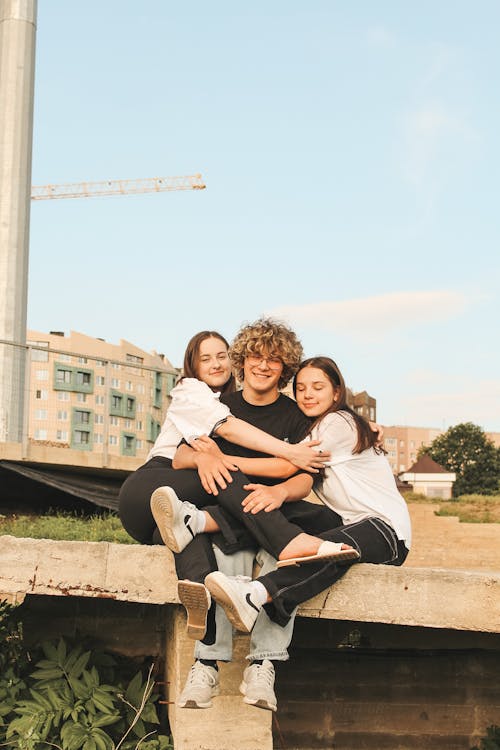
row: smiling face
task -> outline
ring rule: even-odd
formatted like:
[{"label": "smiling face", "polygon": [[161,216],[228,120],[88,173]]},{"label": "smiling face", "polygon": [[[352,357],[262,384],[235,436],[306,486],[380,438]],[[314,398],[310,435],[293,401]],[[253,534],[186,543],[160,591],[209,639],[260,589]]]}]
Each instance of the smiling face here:
[{"label": "smiling face", "polygon": [[283,361],[272,353],[264,352],[253,355],[248,353],[245,357],[243,367],[243,390],[246,400],[262,402],[264,400],[268,402],[274,401],[278,396],[278,387],[281,376],[283,372]]},{"label": "smiling face", "polygon": [[300,409],[309,417],[319,417],[329,410],[337,400],[339,395],[340,389],[338,386],[334,386],[329,377],[319,368],[312,366],[306,366],[299,371],[296,376],[295,393],[297,403]]},{"label": "smiling face", "polygon": [[206,383],[211,388],[215,390],[219,390],[226,384],[230,377],[231,373],[231,367],[226,344],[220,339],[216,337],[208,337],[202,341],[199,347],[196,370],[198,379]]}]

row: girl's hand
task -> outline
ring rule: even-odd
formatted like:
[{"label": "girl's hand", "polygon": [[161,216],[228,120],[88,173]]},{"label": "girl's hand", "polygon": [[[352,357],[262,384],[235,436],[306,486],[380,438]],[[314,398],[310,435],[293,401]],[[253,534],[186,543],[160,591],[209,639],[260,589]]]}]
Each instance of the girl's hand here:
[{"label": "girl's hand", "polygon": [[201,452],[196,454],[195,459],[196,464],[201,483],[205,491],[209,494],[218,495],[218,487],[222,489],[226,489],[228,483],[232,483],[231,471],[236,471],[238,467],[221,453],[222,458],[215,456],[210,453]]},{"label": "girl's hand", "polygon": [[269,512],[280,507],[286,499],[286,492],[281,485],[268,486],[259,484],[248,484],[243,487],[251,493],[241,502],[245,512],[255,514],[262,510]]},{"label": "girl's hand", "polygon": [[325,462],[329,461],[331,457],[331,452],[320,450],[314,450],[314,447],[319,445],[321,441],[316,440],[304,443],[292,444],[288,445],[283,457],[299,468],[307,471],[311,473],[318,473],[318,470],[324,467]]},{"label": "girl's hand", "polygon": [[224,455],[215,441],[206,435],[203,435],[198,437],[191,440],[189,444],[196,452],[204,453],[211,453],[220,457]]},{"label": "girl's hand", "polygon": [[384,429],[380,424],[370,421],[369,424],[371,430],[375,433],[377,437],[375,445],[379,448],[383,447],[384,441]]}]

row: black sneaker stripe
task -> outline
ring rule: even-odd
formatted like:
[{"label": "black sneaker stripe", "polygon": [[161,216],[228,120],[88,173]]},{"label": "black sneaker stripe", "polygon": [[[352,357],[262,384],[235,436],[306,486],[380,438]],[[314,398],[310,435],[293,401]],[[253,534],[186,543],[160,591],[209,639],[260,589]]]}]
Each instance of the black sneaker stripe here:
[{"label": "black sneaker stripe", "polygon": [[186,527],[190,533],[194,540],[195,535],[189,525],[189,521],[191,520],[191,515],[186,515],[184,518],[184,523]]},{"label": "black sneaker stripe", "polygon": [[250,597],[250,593],[247,593],[246,597],[245,598],[247,603],[259,613],[260,611],[260,610],[252,601]]}]

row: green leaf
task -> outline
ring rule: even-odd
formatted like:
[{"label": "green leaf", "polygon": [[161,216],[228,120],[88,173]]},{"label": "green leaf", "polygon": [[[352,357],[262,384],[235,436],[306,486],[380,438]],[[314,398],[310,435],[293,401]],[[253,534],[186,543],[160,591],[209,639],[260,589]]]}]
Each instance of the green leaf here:
[{"label": "green leaf", "polygon": [[118,714],[110,714],[99,717],[92,720],[92,727],[98,727],[109,726],[116,723],[122,717]]},{"label": "green leaf", "polygon": [[91,652],[87,651],[77,658],[73,665],[69,671],[69,674],[74,677],[79,677],[87,665],[90,657]]}]

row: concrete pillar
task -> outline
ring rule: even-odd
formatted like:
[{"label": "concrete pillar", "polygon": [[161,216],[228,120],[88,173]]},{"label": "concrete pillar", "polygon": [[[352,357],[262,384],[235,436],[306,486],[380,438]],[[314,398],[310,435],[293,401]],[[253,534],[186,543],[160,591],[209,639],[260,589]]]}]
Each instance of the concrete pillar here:
[{"label": "concrete pillar", "polygon": [[167,625],[166,664],[166,674],[169,722],[176,750],[261,750],[272,750],[272,712],[244,704],[238,689],[244,669],[247,664],[244,657],[248,651],[249,640],[247,636],[237,635],[234,640],[233,661],[229,664],[219,664],[221,694],[213,699],[213,708],[196,710],[179,708],[174,702],[182,689],[193,660],[194,641],[186,636],[186,618],[183,608],[170,606],[169,611],[169,621]]},{"label": "concrete pillar", "polygon": [[[37,0],[0,0],[0,340],[25,343],[26,335],[29,234],[34,88],[36,18]],[[0,441],[18,442],[21,438],[23,417],[24,350],[0,343]]]}]

